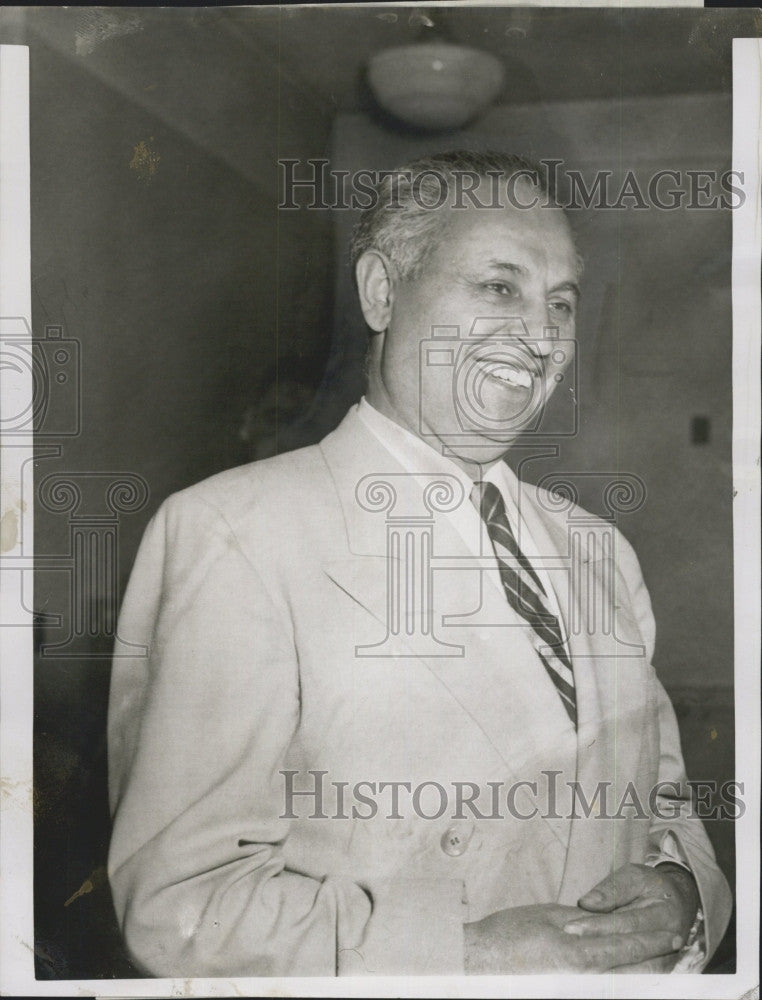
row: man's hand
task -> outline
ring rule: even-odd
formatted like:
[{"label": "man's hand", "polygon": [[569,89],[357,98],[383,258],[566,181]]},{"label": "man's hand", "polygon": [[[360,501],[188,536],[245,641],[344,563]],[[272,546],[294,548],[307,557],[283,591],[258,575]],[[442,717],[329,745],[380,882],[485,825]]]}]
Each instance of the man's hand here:
[{"label": "man's hand", "polygon": [[470,974],[531,974],[560,971],[601,973],[622,965],[636,965],[659,956],[671,955],[683,942],[674,931],[661,929],[630,932],[580,935],[564,932],[564,927],[584,914],[579,908],[549,904],[513,908],[499,911],[465,926],[465,971]]},{"label": "man's hand", "polygon": [[[685,944],[699,906],[699,896],[694,878],[687,869],[669,862],[653,867],[627,863],[579,899],[579,906],[589,913],[568,922],[563,926],[566,933],[589,940],[601,936],[604,940],[613,935],[649,934],[662,931],[673,934],[681,947]],[[627,971],[670,971],[677,959],[677,955],[665,956],[663,952],[655,952],[639,962],[627,962]]]}]

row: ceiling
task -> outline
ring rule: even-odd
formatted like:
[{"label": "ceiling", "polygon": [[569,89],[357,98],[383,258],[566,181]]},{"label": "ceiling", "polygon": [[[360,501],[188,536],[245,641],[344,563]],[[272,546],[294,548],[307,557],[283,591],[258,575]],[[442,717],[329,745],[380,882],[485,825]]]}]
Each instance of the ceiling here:
[{"label": "ceiling", "polygon": [[731,80],[731,40],[734,35],[758,35],[762,14],[755,10],[681,9],[616,9],[400,6],[335,4],[314,6],[173,8],[15,8],[26,29],[87,62],[92,57],[111,58],[124,45],[161,53],[169,65],[176,59],[178,71],[192,70],[187,54],[208,64],[232,66],[256,59],[276,65],[278,74],[326,113],[365,110],[371,106],[363,74],[370,56],[381,49],[414,41],[427,33],[426,20],[455,41],[489,50],[505,62],[507,82],[502,101],[512,103],[729,91]]},{"label": "ceiling", "polygon": [[362,74],[370,56],[382,48],[409,43],[427,34],[426,17],[454,41],[485,49],[504,61],[508,75],[504,100],[509,103],[709,92],[729,89],[731,80],[731,40],[734,35],[754,35],[760,12],[676,9],[648,10],[488,7],[403,7],[335,5],[316,8],[281,8],[277,14],[240,9],[227,12],[235,31],[252,42],[278,51],[283,68],[340,110],[361,110],[368,100]]}]

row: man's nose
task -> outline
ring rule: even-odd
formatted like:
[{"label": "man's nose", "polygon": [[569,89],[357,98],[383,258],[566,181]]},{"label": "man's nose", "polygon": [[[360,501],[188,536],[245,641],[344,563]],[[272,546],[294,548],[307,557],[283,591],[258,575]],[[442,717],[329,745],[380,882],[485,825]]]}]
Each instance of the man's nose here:
[{"label": "man's nose", "polygon": [[527,308],[521,318],[520,329],[513,330],[511,335],[519,337],[532,354],[538,357],[546,357],[554,350],[559,334],[558,326],[553,324],[547,308],[544,304],[535,308]]},{"label": "man's nose", "polygon": [[555,348],[559,333],[558,327],[545,324],[538,330],[535,335],[531,335],[527,343],[528,348],[536,357],[548,357]]}]

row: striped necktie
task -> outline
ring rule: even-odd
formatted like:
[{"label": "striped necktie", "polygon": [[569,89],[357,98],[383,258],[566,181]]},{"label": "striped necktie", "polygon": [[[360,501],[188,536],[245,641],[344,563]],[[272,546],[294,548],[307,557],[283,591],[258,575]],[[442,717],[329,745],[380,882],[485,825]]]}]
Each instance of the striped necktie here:
[{"label": "striped necktie", "polygon": [[489,482],[476,482],[474,490],[474,500],[487,527],[497,560],[503,588],[510,606],[532,627],[539,640],[535,647],[546,670],[556,687],[570,719],[576,728],[577,716],[573,669],[561,633],[558,620],[550,610],[547,593],[529,561],[521,551],[509,523],[503,499],[497,486]]}]

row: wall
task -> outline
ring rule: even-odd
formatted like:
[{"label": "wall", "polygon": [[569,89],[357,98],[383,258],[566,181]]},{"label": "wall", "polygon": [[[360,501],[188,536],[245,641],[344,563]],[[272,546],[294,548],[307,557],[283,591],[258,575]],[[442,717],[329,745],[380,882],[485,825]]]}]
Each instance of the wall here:
[{"label": "wall", "polygon": [[[30,44],[31,87],[32,243],[33,329],[39,339],[52,324],[80,345],[81,432],[75,437],[39,439],[36,477],[61,474],[83,488],[83,514],[100,513],[104,503],[86,490],[90,473],[130,473],[150,488],[145,507],[119,517],[118,593],[123,590],[145,523],[166,495],[249,458],[252,445],[240,438],[249,408],[257,406],[279,363],[309,382],[327,350],[331,305],[332,231],[326,215],[278,213],[278,156],[324,156],[331,126],[327,112],[281,74],[276,57],[207,22],[202,11],[177,20],[172,11],[135,13],[137,28],[104,36],[88,30],[87,13],[37,9],[29,24],[18,11],[13,32],[5,21],[3,40]],[[109,636],[84,636],[73,657],[37,656],[35,668],[35,892],[38,977],[45,978],[130,974],[111,912],[104,868],[109,832],[105,790],[105,725]],[[37,629],[39,643],[65,643],[72,627],[69,517],[37,507],[35,551],[59,567],[36,573],[35,608],[60,617]],[[84,580],[86,595],[100,601],[99,584]],[[63,454],[51,456],[43,441],[63,443]],[[122,11],[121,27],[133,22]]]}]

